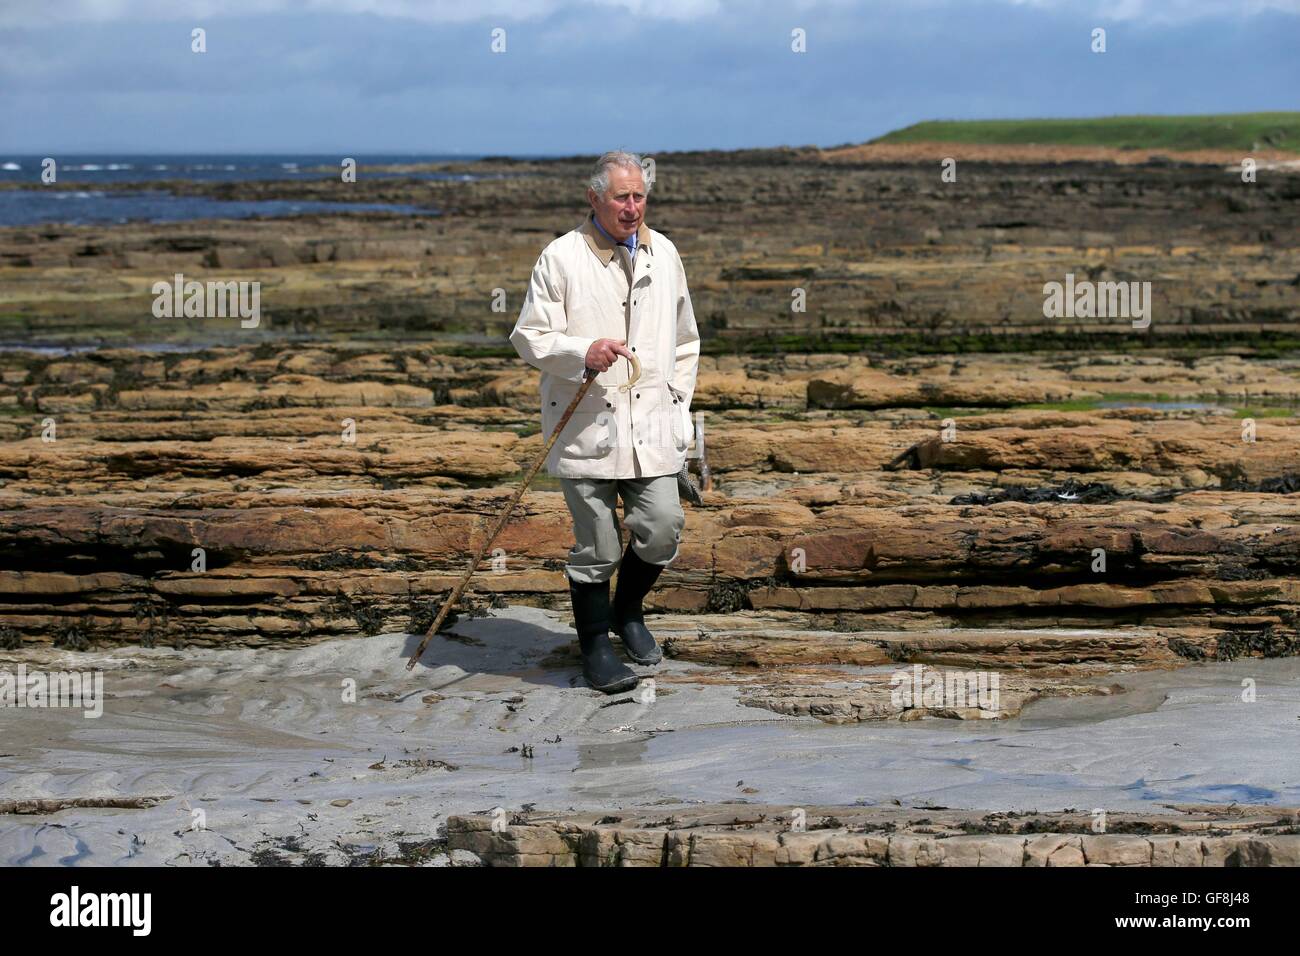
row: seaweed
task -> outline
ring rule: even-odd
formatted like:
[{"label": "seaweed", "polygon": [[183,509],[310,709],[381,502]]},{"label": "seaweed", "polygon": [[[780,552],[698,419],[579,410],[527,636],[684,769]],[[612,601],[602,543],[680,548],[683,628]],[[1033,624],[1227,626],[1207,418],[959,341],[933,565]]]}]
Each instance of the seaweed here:
[{"label": "seaweed", "polygon": [[75,651],[86,651],[90,649],[92,641],[92,635],[90,629],[82,625],[69,622],[64,624],[56,631],[53,643],[56,648]]},{"label": "seaweed", "polygon": [[304,570],[318,571],[337,570],[371,569],[384,567],[383,561],[366,553],[363,549],[362,553],[339,551],[303,559],[296,561],[294,565]]},{"label": "seaweed", "polygon": [[1294,656],[1300,653],[1300,638],[1293,632],[1289,634],[1277,632],[1271,625],[1262,629],[1229,629],[1219,636],[1216,643],[1216,659],[1222,661],[1231,661],[1243,656],[1273,657]]},{"label": "seaweed", "polygon": [[718,581],[711,586],[706,597],[705,613],[726,614],[752,607],[748,598],[748,589],[744,583],[729,581]]},{"label": "seaweed", "polygon": [[1254,482],[1238,479],[1229,484],[1229,489],[1235,491],[1246,491],[1277,494],[1291,494],[1300,492],[1300,473],[1292,472]]},{"label": "seaweed", "polygon": [[340,590],[328,605],[327,611],[331,617],[351,617],[364,635],[371,636],[381,633],[386,617],[377,602],[354,601]]}]

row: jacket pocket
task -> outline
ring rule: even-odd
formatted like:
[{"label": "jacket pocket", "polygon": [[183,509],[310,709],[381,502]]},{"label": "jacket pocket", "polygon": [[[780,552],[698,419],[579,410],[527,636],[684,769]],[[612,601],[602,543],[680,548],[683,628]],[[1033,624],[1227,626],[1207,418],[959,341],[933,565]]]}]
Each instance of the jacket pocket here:
[{"label": "jacket pocket", "polygon": [[607,411],[597,412],[575,411],[557,441],[562,457],[568,459],[581,459],[602,458],[612,453],[618,444],[617,423],[613,414]]},{"label": "jacket pocket", "polygon": [[664,407],[670,419],[670,426],[674,449],[678,452],[686,451],[692,436],[689,411],[687,407],[684,395],[670,383],[667,383],[668,392]]},{"label": "jacket pocket", "polygon": [[[544,438],[548,440],[579,389],[580,385],[560,380],[550,379],[543,391],[542,400],[542,425]],[[562,447],[567,437],[575,431],[574,423],[584,414],[592,416],[610,408],[604,398],[604,391],[598,383],[594,383],[577,407],[556,444]]]}]

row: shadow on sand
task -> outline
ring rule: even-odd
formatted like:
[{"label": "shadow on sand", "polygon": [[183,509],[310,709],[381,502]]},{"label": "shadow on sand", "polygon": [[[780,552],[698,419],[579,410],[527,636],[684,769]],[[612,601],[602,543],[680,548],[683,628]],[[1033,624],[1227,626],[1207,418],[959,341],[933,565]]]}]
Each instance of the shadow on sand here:
[{"label": "shadow on sand", "polygon": [[[575,633],[546,617],[541,611],[530,608],[510,608],[486,617],[463,620],[434,636],[412,674],[428,674],[444,668],[459,670],[461,675],[450,669],[440,683],[436,674],[429,690],[449,688],[476,675],[496,674],[535,685],[578,689],[603,698],[600,694],[587,688],[582,678]],[[402,652],[407,659],[419,645],[422,635],[407,635]],[[652,674],[654,669],[641,667],[625,659],[628,665],[644,677]],[[621,652],[621,643],[615,638],[615,648]]]}]

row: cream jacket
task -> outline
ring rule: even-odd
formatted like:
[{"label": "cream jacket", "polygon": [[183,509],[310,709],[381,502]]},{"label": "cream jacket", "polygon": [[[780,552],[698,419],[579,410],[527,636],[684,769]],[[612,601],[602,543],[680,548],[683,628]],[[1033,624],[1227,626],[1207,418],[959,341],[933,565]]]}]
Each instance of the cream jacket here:
[{"label": "cream jacket", "polygon": [[580,226],[551,242],[542,252],[533,271],[525,301],[510,340],[520,356],[541,371],[540,393],[543,441],[548,439],[581,384],[587,350],[597,338],[625,339],[641,363],[641,377],[628,392],[618,388],[630,379],[631,363],[622,357],[593,383],[553,447],[546,464],[550,474],[561,477],[610,478],[652,477],[679,472],[692,436],[690,406],[698,371],[699,337],[683,266],[675,246],[662,234],[640,225],[634,265],[626,248],[611,242],[594,226],[591,212]]}]

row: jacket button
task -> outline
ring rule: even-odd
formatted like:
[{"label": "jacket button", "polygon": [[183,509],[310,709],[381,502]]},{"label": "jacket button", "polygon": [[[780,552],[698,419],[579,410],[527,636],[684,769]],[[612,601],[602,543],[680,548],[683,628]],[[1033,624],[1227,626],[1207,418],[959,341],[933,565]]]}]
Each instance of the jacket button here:
[{"label": "jacket button", "polygon": [[552,406],[556,406],[557,402],[553,401],[549,404]]},{"label": "jacket button", "polygon": [[636,351],[636,347],[634,346],[630,349],[634,352]]},{"label": "jacket button", "polygon": [[679,400],[675,399],[673,400],[673,404],[677,404]]},{"label": "jacket button", "polygon": [[623,301],[622,305],[625,307],[628,305],[627,301]]},{"label": "jacket button", "polygon": [[636,397],[639,398],[640,396],[641,398],[640,393],[636,393]]},{"label": "jacket button", "polygon": [[642,444],[643,443],[642,440],[638,439],[638,445]]},{"label": "jacket button", "polygon": [[[608,402],[606,402],[607,408],[610,407],[612,407],[612,404]],[[553,402],[552,404],[554,404]]]}]

